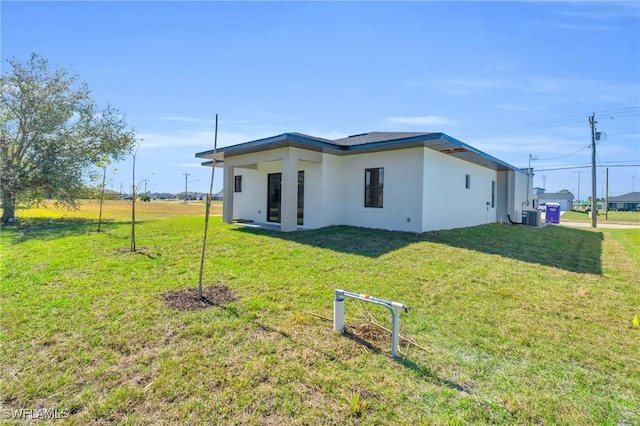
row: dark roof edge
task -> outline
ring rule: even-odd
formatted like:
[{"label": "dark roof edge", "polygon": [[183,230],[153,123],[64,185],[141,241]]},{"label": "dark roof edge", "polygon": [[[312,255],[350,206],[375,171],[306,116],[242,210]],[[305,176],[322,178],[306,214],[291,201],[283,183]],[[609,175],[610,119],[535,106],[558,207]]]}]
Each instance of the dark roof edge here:
[{"label": "dark roof edge", "polygon": [[[329,140],[325,140],[298,133],[284,133],[279,135],[217,149],[217,151],[223,153],[229,149],[236,149],[260,147],[274,143],[288,140],[307,144],[318,147],[330,148],[339,151],[355,151],[376,148],[382,148],[386,146],[395,146],[423,141],[441,139],[458,146],[507,168],[526,175],[526,171],[496,158],[456,139],[442,132],[433,132],[404,138],[373,142],[355,145],[338,145]],[[203,158],[207,155],[212,155],[214,150],[209,150],[194,154],[198,158]]]},{"label": "dark roof edge", "polygon": [[454,144],[458,144],[462,147],[468,150],[477,154],[506,167],[513,170],[521,173],[527,175],[528,173],[523,170],[501,160],[462,142],[446,134],[442,133],[443,139],[449,142]]},{"label": "dark roof edge", "polygon": [[[229,149],[237,149],[258,147],[287,140],[303,143],[340,150],[341,146],[335,144],[330,141],[298,133],[283,133],[283,134],[238,144],[220,148],[217,149],[218,152],[224,152]],[[202,158],[208,155],[212,155],[214,150],[208,150],[194,154],[198,158]]]}]

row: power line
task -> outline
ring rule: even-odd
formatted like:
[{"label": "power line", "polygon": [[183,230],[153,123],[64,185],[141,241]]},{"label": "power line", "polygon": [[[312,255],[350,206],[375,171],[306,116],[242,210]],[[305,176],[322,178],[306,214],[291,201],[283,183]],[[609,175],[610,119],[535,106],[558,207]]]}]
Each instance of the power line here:
[{"label": "power line", "polygon": [[[551,127],[582,122],[585,114],[578,114],[569,116],[550,119],[527,123],[482,131],[474,134],[465,135],[466,138],[498,136],[521,132],[531,131]],[[596,113],[614,118],[622,118],[640,116],[640,106],[628,107],[608,110],[596,111]]]},{"label": "power line", "polygon": [[[581,165],[579,166],[556,167],[554,168],[537,169],[535,170],[539,172],[546,171],[570,170],[575,169],[584,169],[589,168],[592,166],[590,165]],[[611,168],[614,167],[640,167],[640,164],[619,164],[615,165],[606,166]]]},{"label": "power line", "polygon": [[566,158],[577,154],[581,152],[590,147],[590,145],[588,145],[573,153],[559,157],[547,159],[540,159],[540,161],[551,161]]}]

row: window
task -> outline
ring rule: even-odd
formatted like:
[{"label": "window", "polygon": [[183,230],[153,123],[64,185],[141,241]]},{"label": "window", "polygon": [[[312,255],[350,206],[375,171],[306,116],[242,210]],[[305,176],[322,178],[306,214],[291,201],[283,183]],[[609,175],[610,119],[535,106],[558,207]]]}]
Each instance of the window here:
[{"label": "window", "polygon": [[234,192],[238,193],[241,192],[242,192],[242,175],[237,175],[236,177],[235,175],[234,188]]},{"label": "window", "polygon": [[491,185],[491,207],[494,208],[495,206],[495,191],[496,189],[495,182],[496,181],[492,180]]},{"label": "window", "polygon": [[470,189],[470,176],[471,175],[467,174],[465,176],[465,187],[466,189]]},{"label": "window", "polygon": [[370,207],[383,208],[383,192],[384,172],[384,168],[372,168],[370,169],[365,169],[365,207]]}]

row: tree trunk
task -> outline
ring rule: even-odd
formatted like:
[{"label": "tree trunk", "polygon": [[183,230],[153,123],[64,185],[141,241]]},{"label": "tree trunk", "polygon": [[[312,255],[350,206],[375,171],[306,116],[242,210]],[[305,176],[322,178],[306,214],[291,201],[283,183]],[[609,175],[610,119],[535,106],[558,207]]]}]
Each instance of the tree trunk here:
[{"label": "tree trunk", "polygon": [[2,195],[2,206],[3,212],[1,220],[3,223],[7,223],[9,219],[13,218],[15,214],[15,197],[11,194],[6,194],[6,193]]},{"label": "tree trunk", "polygon": [[103,178],[102,182],[100,198],[99,217],[99,222],[97,232],[101,232],[102,216],[105,189],[106,173],[106,165],[103,169]]}]

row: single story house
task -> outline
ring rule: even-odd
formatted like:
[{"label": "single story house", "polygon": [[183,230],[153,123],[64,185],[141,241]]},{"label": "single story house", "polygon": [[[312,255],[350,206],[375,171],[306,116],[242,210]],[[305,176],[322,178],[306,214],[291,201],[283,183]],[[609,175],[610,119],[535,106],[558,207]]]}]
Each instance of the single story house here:
[{"label": "single story house", "polygon": [[544,193],[545,193],[545,189],[543,188],[538,187],[534,187],[532,190],[532,191],[534,198],[539,194]]},{"label": "single story house", "polygon": [[619,211],[640,211],[640,192],[633,192],[615,197],[609,197],[607,207],[608,205],[608,210]]},{"label": "single story house", "polygon": [[536,205],[540,205],[540,203],[557,203],[560,205],[561,211],[570,211],[573,209],[574,197],[572,193],[568,192],[552,193],[547,193],[544,192],[536,194],[535,198],[537,201]]},{"label": "single story house", "polygon": [[[330,140],[297,133],[288,133],[217,149],[216,166],[224,169],[224,187],[223,221],[231,224],[235,218],[265,224],[279,224],[282,231],[293,231],[300,228],[311,229],[334,225],[345,225],[420,233],[427,231],[465,227],[495,222],[508,222],[508,217],[520,223],[523,210],[533,208],[533,200],[528,200],[531,189],[527,187],[529,181],[526,170],[519,169],[442,133],[372,132],[335,140]],[[196,153],[196,158],[211,159],[201,164],[213,166],[213,150]]]}]

